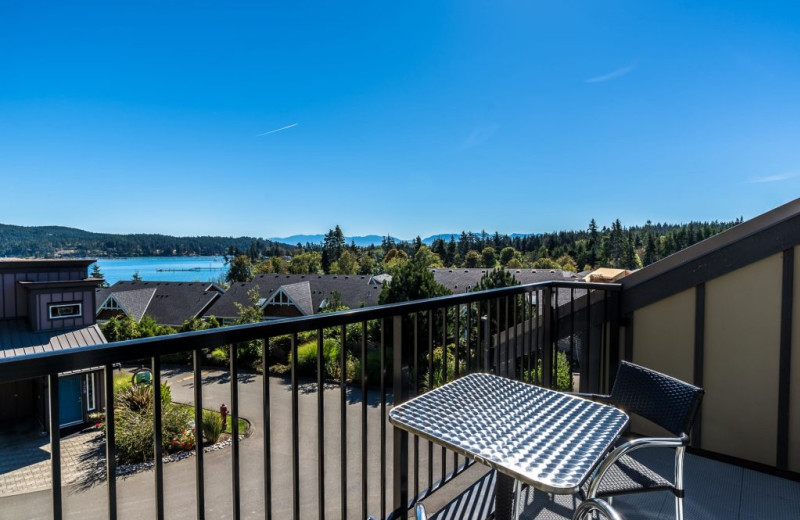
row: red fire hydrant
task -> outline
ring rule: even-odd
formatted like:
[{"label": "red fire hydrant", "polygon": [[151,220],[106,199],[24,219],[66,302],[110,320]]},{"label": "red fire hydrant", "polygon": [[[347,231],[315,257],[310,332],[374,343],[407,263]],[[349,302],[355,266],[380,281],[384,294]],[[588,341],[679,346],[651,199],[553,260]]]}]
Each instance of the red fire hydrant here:
[{"label": "red fire hydrant", "polygon": [[227,429],[227,418],[229,410],[228,409],[225,405],[223,402],[219,410],[222,420],[223,429]]}]

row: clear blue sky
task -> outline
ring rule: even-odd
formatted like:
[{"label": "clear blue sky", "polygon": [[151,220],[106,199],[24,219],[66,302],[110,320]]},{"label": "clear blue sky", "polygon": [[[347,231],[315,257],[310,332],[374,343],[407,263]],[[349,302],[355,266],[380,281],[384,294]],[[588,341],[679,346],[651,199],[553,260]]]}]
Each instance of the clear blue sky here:
[{"label": "clear blue sky", "polygon": [[619,217],[625,226],[660,221],[750,218],[800,195],[800,2],[579,1],[263,2],[15,2],[0,0],[0,222],[21,225],[63,225],[104,232],[273,236],[324,232],[338,223],[348,235],[390,233],[401,238],[465,230],[511,233],[585,228],[593,216],[602,226]]}]

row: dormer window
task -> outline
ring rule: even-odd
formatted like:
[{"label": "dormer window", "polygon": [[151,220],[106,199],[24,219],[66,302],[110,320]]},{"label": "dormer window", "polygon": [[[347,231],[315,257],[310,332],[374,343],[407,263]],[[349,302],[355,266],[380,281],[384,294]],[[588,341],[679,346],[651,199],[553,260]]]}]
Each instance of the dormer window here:
[{"label": "dormer window", "polygon": [[50,319],[58,319],[78,317],[82,316],[82,303],[70,303],[68,304],[53,304],[48,306],[49,316]]}]

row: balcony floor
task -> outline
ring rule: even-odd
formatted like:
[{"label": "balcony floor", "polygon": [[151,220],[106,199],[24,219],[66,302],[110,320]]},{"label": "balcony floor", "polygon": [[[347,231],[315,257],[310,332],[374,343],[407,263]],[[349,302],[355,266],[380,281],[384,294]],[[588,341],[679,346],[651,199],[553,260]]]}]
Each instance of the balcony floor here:
[{"label": "balcony floor", "polygon": [[[685,463],[686,497],[684,503],[685,519],[755,520],[766,519],[796,519],[800,510],[800,482],[788,480],[687,453]],[[424,501],[432,520],[469,519],[485,518],[493,505],[480,495],[494,484],[492,475],[482,466],[476,464],[442,489]],[[615,498],[614,505],[626,519],[675,519],[674,496],[668,492],[654,492]],[[554,496],[535,491],[529,498],[520,518],[541,520],[570,519],[577,503],[573,496]],[[637,457],[667,474],[672,471],[672,456],[667,450],[638,451]],[[467,493],[457,498],[457,494],[466,489]]]}]

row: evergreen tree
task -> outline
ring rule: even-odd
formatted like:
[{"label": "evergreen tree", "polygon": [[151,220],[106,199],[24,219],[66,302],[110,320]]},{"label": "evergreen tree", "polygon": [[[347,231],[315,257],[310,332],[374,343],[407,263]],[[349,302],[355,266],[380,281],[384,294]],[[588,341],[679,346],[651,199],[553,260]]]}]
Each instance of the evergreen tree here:
[{"label": "evergreen tree", "polygon": [[426,266],[413,260],[404,263],[393,273],[392,280],[384,284],[379,299],[379,304],[395,303],[444,296],[450,294],[450,290],[435,281],[433,274]]},{"label": "evergreen tree", "polygon": [[493,269],[482,276],[478,283],[473,290],[474,291],[493,289],[512,286],[521,284],[512,273],[502,268]]},{"label": "evergreen tree", "polygon": [[95,262],[92,266],[90,277],[95,278],[101,279],[100,287],[109,287],[109,285],[100,269],[98,264]]},{"label": "evergreen tree", "polygon": [[496,250],[492,247],[485,247],[481,253],[481,261],[483,266],[492,269],[496,266],[497,262]]},{"label": "evergreen tree", "polygon": [[586,263],[595,266],[598,261],[599,242],[597,225],[595,220],[593,217],[590,222],[588,233],[589,234],[589,238],[587,250],[587,256]]},{"label": "evergreen tree", "polygon": [[253,279],[253,265],[248,255],[239,255],[229,261],[229,268],[226,276],[226,280],[228,283],[247,282]]}]

